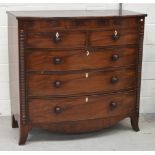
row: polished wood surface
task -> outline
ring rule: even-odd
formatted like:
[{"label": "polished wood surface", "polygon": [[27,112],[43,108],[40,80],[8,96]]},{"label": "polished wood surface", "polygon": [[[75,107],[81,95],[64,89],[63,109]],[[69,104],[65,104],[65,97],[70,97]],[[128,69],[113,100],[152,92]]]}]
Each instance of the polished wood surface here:
[{"label": "polished wood surface", "polygon": [[[138,34],[138,30],[134,29],[130,29],[124,30],[125,29],[120,29],[116,32],[119,37],[118,39],[114,39],[113,36],[115,34],[115,30],[104,31],[100,30],[93,31],[87,32],[89,31],[57,31],[46,33],[33,33],[28,34],[28,37],[26,42],[26,46],[29,48],[68,48],[66,47],[75,48],[81,48],[87,45],[93,46],[103,46],[103,41],[107,46],[114,45],[119,45],[134,44],[138,44],[138,38],[139,40]],[[55,38],[57,32],[60,36],[60,40],[56,42],[55,43]]]},{"label": "polished wood surface", "polygon": [[32,50],[28,50],[26,54],[27,67],[28,71],[64,71],[73,70],[90,69],[103,68],[114,67],[118,67],[131,65],[136,63],[137,57],[137,49],[134,45],[134,47],[118,47],[107,49],[96,49],[92,48],[77,50],[47,50],[49,51],[41,50],[35,50],[37,51]]},{"label": "polished wood surface", "polygon": [[[135,93],[124,93],[117,95],[97,96],[92,96],[86,97],[84,96],[76,98],[61,98],[57,99],[57,98],[49,100],[47,99],[30,99],[29,102],[29,111],[30,121],[33,123],[50,123],[55,122],[72,121],[85,120],[89,119],[106,118],[119,115],[130,114],[134,110],[134,106],[136,101],[136,98]],[[113,103],[116,103],[116,106],[113,106]],[[56,110],[59,106],[60,110]],[[86,98],[88,98],[88,100],[86,103]]]},{"label": "polished wood surface", "polygon": [[129,114],[125,114],[127,115],[118,115],[113,117],[103,118],[91,119],[75,121],[67,121],[56,123],[53,122],[51,126],[51,123],[34,123],[33,126],[37,128],[41,128],[44,129],[54,132],[60,133],[75,134],[98,131],[104,129],[102,128],[107,128],[112,126],[116,124],[116,123],[129,116]]},{"label": "polished wood surface", "polygon": [[137,29],[138,27],[138,21],[137,19],[132,17],[130,18],[124,18],[123,20],[119,18],[112,18],[107,19],[99,17],[101,18],[97,19],[91,19],[93,18],[87,19],[74,19],[76,18],[70,19],[62,19],[56,18],[58,19],[40,20],[41,19],[35,20],[31,20],[26,22],[27,28],[26,26],[27,31],[32,33],[37,32],[50,32],[54,30],[58,31],[59,30],[68,30],[77,29],[75,30],[81,29],[85,29],[89,30],[96,29],[109,30],[118,29],[123,28],[121,29],[129,28],[133,28]]},{"label": "polished wood surface", "polygon": [[79,48],[80,47],[84,47],[85,43],[86,32],[78,31],[71,31],[73,32],[68,31],[64,31],[58,32],[60,36],[60,39],[57,43],[55,40],[56,35],[57,31],[53,31],[55,32],[48,33],[44,33],[28,34],[28,37],[26,42],[26,46],[29,48],[62,48],[71,47],[75,47]]},{"label": "polished wood surface", "polygon": [[115,30],[105,31],[91,31],[89,41],[89,45],[94,46],[103,46],[103,41],[104,43],[104,44],[108,46],[109,44],[109,46],[114,45],[123,45],[134,44],[138,44],[138,38],[139,40],[138,34],[138,30],[134,29],[128,29],[126,30],[122,29],[118,29],[117,31],[118,39],[114,39],[113,36],[115,32]]},{"label": "polished wood surface", "polygon": [[25,12],[23,11],[9,12],[9,41],[11,94],[12,116],[12,127],[19,127],[20,136],[19,139],[19,144],[25,144],[29,131],[33,128],[41,128],[57,132],[74,133],[79,133],[95,131],[112,126],[127,117],[130,117],[132,129],[139,132],[138,123],[141,73],[142,53],[145,18],[146,14],[142,14],[126,11],[121,12],[112,10],[110,11],[36,11],[33,12],[29,11]]},{"label": "polished wood surface", "polygon": [[95,71],[70,74],[53,74],[49,75],[43,74],[33,74],[29,75],[28,80],[28,84],[29,90],[28,92],[30,96],[40,96],[61,95],[66,95],[79,94],[97,92],[107,92],[114,91],[131,88],[134,88],[136,83],[136,73],[135,69],[121,69],[123,70],[109,71],[105,71],[107,72],[101,71]]}]

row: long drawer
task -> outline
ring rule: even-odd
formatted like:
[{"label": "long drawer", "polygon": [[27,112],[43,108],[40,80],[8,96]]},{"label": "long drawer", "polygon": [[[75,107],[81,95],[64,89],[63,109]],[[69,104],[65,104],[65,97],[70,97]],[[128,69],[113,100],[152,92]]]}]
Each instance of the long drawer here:
[{"label": "long drawer", "polygon": [[41,96],[62,95],[66,95],[79,94],[96,92],[101,91],[108,92],[121,90],[123,89],[134,88],[136,83],[136,70],[134,69],[120,69],[122,70],[112,71],[96,71],[98,70],[86,72],[73,73],[69,73],[49,74],[50,75],[44,74],[37,74],[33,73],[28,75],[28,88],[29,88],[28,92],[29,96]]},{"label": "long drawer", "polygon": [[135,64],[137,57],[138,49],[134,47],[125,47],[123,48],[119,47],[115,47],[117,48],[109,49],[98,49],[78,50],[61,50],[45,51],[41,50],[33,51],[35,50],[30,50],[26,53],[27,69],[30,71],[60,71],[75,70],[90,69],[105,68],[114,67],[127,66],[133,64]]},{"label": "long drawer", "polygon": [[116,28],[116,29],[121,27],[122,28],[138,28],[139,22],[136,18],[110,18],[104,18],[100,17],[102,18],[94,18],[72,19],[62,19],[64,18],[58,19],[53,19],[39,20],[27,21],[26,23],[28,32],[49,32],[55,30],[62,30],[78,29],[95,29],[97,28],[104,29],[104,30]]},{"label": "long drawer", "polygon": [[124,91],[124,93],[112,95],[102,96],[91,96],[87,97],[83,96],[75,98],[62,98],[42,99],[29,99],[29,118],[31,123],[49,123],[53,122],[74,121],[91,119],[111,117],[126,114],[131,114],[131,112],[135,110],[136,96],[134,92],[126,93]]}]

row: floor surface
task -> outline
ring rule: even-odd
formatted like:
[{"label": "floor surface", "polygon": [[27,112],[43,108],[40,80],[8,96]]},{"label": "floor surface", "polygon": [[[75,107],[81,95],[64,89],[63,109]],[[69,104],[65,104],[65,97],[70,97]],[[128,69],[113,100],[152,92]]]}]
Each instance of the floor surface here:
[{"label": "floor surface", "polygon": [[144,114],[140,116],[140,127],[141,131],[138,132],[132,131],[129,119],[125,119],[118,124],[110,128],[97,132],[86,134],[73,135],[57,134],[53,133],[43,130],[35,129],[30,132],[26,145],[22,146],[18,146],[18,129],[12,129],[11,124],[10,117],[0,117],[0,150],[51,150],[55,151],[62,150],[60,151],[70,150],[68,151],[75,150],[75,151],[82,150],[92,150],[96,151],[101,150],[142,150],[155,150],[155,114]]}]

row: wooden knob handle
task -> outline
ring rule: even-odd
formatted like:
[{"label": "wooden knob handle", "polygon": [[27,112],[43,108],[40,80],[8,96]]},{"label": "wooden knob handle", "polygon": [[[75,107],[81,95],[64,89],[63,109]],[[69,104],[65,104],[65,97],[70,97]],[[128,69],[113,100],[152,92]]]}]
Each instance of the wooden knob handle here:
[{"label": "wooden knob handle", "polygon": [[118,78],[114,76],[114,77],[111,78],[111,83],[117,83],[118,82]]},{"label": "wooden knob handle", "polygon": [[57,114],[62,112],[62,111],[61,107],[57,106],[54,108],[54,112],[57,113]]},{"label": "wooden knob handle", "polygon": [[115,54],[114,55],[113,54],[111,58],[114,62],[115,61],[119,59],[119,55]]},{"label": "wooden knob handle", "polygon": [[61,81],[55,81],[54,84],[55,87],[57,88],[61,86]]},{"label": "wooden knob handle", "polygon": [[111,108],[113,109],[117,107],[117,103],[115,102],[111,102],[110,105]]},{"label": "wooden knob handle", "polygon": [[56,65],[61,63],[61,58],[54,58],[53,61],[55,65],[56,63]]}]

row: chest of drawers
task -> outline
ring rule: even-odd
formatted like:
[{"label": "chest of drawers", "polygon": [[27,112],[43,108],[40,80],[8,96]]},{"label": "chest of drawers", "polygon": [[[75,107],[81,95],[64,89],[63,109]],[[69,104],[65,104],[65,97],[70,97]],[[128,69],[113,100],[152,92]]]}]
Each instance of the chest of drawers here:
[{"label": "chest of drawers", "polygon": [[128,116],[131,120],[132,127],[135,131],[139,131],[138,122],[141,73],[142,53],[144,28],[145,14],[136,13],[128,11],[119,12],[114,10],[110,11],[35,11],[33,12],[29,11],[25,12],[19,11],[8,13],[9,21],[9,47],[10,81],[12,123],[12,127],[19,127],[20,136],[19,140],[19,144],[24,144],[27,138],[29,131],[33,128],[43,128],[54,132],[75,133],[81,133],[94,131],[109,127],[117,123]]}]

